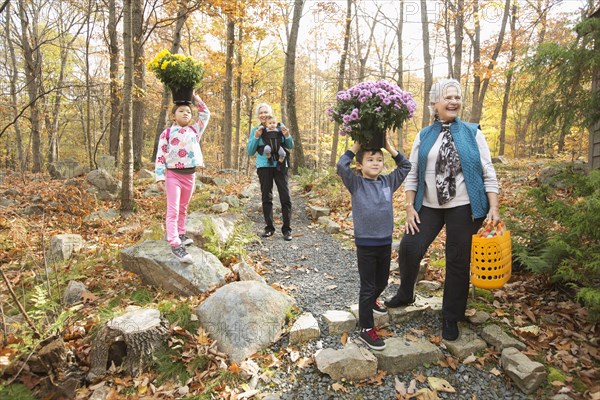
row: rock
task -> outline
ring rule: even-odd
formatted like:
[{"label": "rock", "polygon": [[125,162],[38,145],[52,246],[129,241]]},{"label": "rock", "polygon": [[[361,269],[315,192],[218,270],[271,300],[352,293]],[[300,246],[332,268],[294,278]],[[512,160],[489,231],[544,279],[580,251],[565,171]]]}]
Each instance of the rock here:
[{"label": "rock", "polygon": [[14,200],[8,199],[3,197],[1,198],[0,199],[0,207],[10,207],[10,206],[18,204],[18,202]]},{"label": "rock", "polygon": [[84,222],[95,225],[104,222],[109,222],[116,219],[120,218],[119,210],[113,209],[109,209],[107,210],[100,210],[92,213],[88,215],[84,218]]},{"label": "rock", "polygon": [[437,290],[441,288],[441,283],[436,281],[420,280],[422,281],[417,282],[417,287],[418,287],[424,290],[432,292]]},{"label": "rock", "polygon": [[333,221],[329,221],[325,228],[325,231],[330,234],[334,234],[339,233],[341,228],[340,225]]},{"label": "rock", "polygon": [[70,306],[77,303],[81,301],[81,294],[87,290],[84,284],[78,281],[70,280],[67,287],[65,290],[63,297],[63,302],[66,306]]},{"label": "rock", "polygon": [[148,197],[161,196],[165,194],[160,190],[156,184],[150,184],[143,194],[144,197]]},{"label": "rock", "polygon": [[256,272],[253,267],[243,261],[232,266],[232,271],[238,274],[240,281],[257,281],[261,282],[266,283],[265,279]]},{"label": "rock", "polygon": [[123,268],[140,276],[143,282],[179,295],[188,296],[198,295],[212,290],[226,283],[225,277],[229,270],[224,267],[216,256],[195,246],[190,246],[186,248],[193,260],[193,264],[183,264],[172,254],[169,242],[162,241],[146,241],[121,251],[121,257]]},{"label": "rock", "polygon": [[238,197],[234,195],[226,195],[228,196],[223,196],[220,200],[221,203],[225,203],[232,207],[236,208],[240,206],[240,202]]},{"label": "rock", "polygon": [[391,374],[395,374],[415,368],[427,363],[433,363],[438,361],[443,358],[443,354],[439,348],[423,338],[416,341],[409,341],[399,337],[396,337],[385,340],[386,346],[385,350],[373,352],[375,356],[378,360],[379,368]]},{"label": "rock", "polygon": [[458,339],[454,341],[443,340],[443,342],[446,346],[449,352],[456,357],[461,358],[465,358],[470,355],[478,352],[486,348],[486,342],[479,338],[477,334],[471,330],[461,325],[460,331],[460,335]]},{"label": "rock", "polygon": [[346,332],[350,333],[356,329],[357,322],[357,318],[351,312],[339,310],[327,310],[322,316],[328,327],[329,335],[340,335]]},{"label": "rock", "polygon": [[97,387],[99,388],[94,389],[92,394],[89,398],[89,400],[107,400],[109,397],[110,392],[111,394],[111,390],[109,387],[103,386]]},{"label": "rock", "polygon": [[526,345],[523,343],[505,333],[500,326],[496,325],[489,325],[484,327],[482,331],[481,336],[487,343],[495,348],[495,350],[499,352],[507,348],[512,347],[517,349],[522,350],[526,349]]},{"label": "rock", "polygon": [[312,205],[308,206],[311,217],[313,220],[317,220],[322,216],[329,216],[331,211],[329,208],[318,206]]},{"label": "rock", "polygon": [[230,183],[228,179],[220,177],[216,177],[215,179],[214,177],[212,183],[218,187],[222,187],[227,185]]},{"label": "rock", "polygon": [[83,239],[81,235],[77,234],[59,234],[61,235],[56,235],[51,238],[48,254],[48,258],[50,262],[56,262],[65,261],[71,258],[72,253],[80,251],[83,246]]},{"label": "rock", "polygon": [[509,164],[508,159],[504,156],[501,155],[501,156],[492,157],[492,163],[497,164],[497,163],[505,165],[507,165]]},{"label": "rock", "polygon": [[21,212],[21,214],[28,216],[37,215],[41,215],[44,213],[44,209],[42,206],[38,205],[29,205],[24,208]]},{"label": "rock", "polygon": [[500,364],[506,373],[525,394],[531,394],[546,380],[547,374],[543,364],[531,360],[524,354],[520,352],[514,347],[510,347],[502,350]]},{"label": "rock", "polygon": [[276,341],[281,335],[287,312],[295,303],[291,297],[263,283],[254,281],[246,281],[244,282],[233,282],[218,289],[205,301],[196,310],[201,325],[217,343],[219,350],[228,354],[233,362],[239,363],[262,348]]},{"label": "rock", "polygon": [[222,243],[226,243],[230,236],[232,234],[236,224],[240,217],[239,215],[227,214],[220,215],[206,214],[199,212],[189,213],[186,219],[186,234],[193,239],[195,244],[201,247],[210,239],[216,236],[217,242]]},{"label": "rock", "polygon": [[146,169],[141,169],[138,174],[138,179],[155,180],[156,178],[156,176],[154,172]]},{"label": "rock", "polygon": [[111,173],[112,173],[116,170],[116,166],[115,157],[110,155],[100,155],[96,157],[96,163],[98,167],[99,168],[103,169]]},{"label": "rock", "polygon": [[478,325],[480,325],[486,322],[491,316],[487,312],[479,310],[478,310],[472,315],[467,317],[470,323]]},{"label": "rock", "polygon": [[102,168],[88,172],[86,179],[92,185],[91,192],[97,195],[98,199],[103,200],[113,200],[119,197],[121,189],[121,182],[116,179],[107,171]]},{"label": "rock", "polygon": [[260,186],[255,182],[253,182],[247,186],[240,194],[240,197],[245,198],[249,198],[253,196],[256,193],[260,192]]},{"label": "rock", "polygon": [[348,380],[360,380],[367,379],[377,374],[377,359],[373,354],[364,348],[355,346],[349,346],[339,350],[328,348],[320,351],[314,356],[317,368],[323,373],[328,374],[332,379],[337,380],[345,379]]},{"label": "rock", "polygon": [[212,206],[211,209],[214,212],[218,213],[222,213],[226,212],[229,208],[229,204],[225,203],[220,203]]},{"label": "rock", "polygon": [[565,394],[557,394],[555,395],[548,400],[571,400],[573,399],[569,396]]},{"label": "rock", "polygon": [[[375,314],[373,315],[375,327],[383,327],[389,325],[390,321],[390,317],[389,313],[384,315],[379,315]],[[358,322],[359,319],[359,304],[355,304],[350,307],[350,310]]]},{"label": "rock", "polygon": [[266,394],[268,395],[263,395],[265,396],[260,399],[264,400],[281,400],[281,397],[279,395],[275,394]]},{"label": "rock", "polygon": [[85,169],[80,165],[78,161],[70,158],[67,158],[48,165],[48,171],[53,179],[70,179],[79,176],[85,175]]},{"label": "rock", "polygon": [[320,337],[320,331],[318,323],[314,316],[310,313],[302,313],[299,317],[295,322],[292,327],[290,331],[290,337],[289,341],[291,345],[292,344],[300,343],[312,340]]},{"label": "rock", "polygon": [[435,314],[440,314],[442,307],[442,298],[436,296],[429,298],[425,298],[417,294],[415,303],[406,307],[392,308],[388,308],[388,313],[392,321],[399,323],[417,318],[426,313]]}]

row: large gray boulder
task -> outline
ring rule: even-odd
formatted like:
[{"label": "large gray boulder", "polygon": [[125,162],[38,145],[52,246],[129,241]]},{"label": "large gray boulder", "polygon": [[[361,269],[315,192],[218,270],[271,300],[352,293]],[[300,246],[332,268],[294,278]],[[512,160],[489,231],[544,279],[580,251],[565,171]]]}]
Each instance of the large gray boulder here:
[{"label": "large gray boulder", "polygon": [[78,234],[60,234],[52,237],[50,243],[48,254],[48,259],[52,262],[58,262],[68,260],[74,252],[80,251],[84,243],[82,236]]},{"label": "large gray boulder", "polygon": [[125,249],[121,253],[121,258],[124,269],[139,275],[144,283],[160,288],[179,295],[188,296],[198,295],[212,290],[225,284],[225,277],[229,270],[224,267],[216,256],[197,247],[192,246],[186,248],[193,260],[192,264],[182,263],[172,254],[170,244],[165,241],[146,241],[135,246]]},{"label": "large gray boulder", "polygon": [[232,361],[238,363],[252,354],[276,341],[282,333],[282,328],[285,323],[287,311],[296,303],[291,297],[263,283],[255,281],[243,281],[230,283],[218,289],[203,303],[196,310],[201,325],[217,343],[219,350],[228,354]]},{"label": "large gray boulder", "polygon": [[226,243],[234,229],[236,222],[240,219],[240,215],[228,214],[217,215],[211,214],[206,214],[199,212],[189,213],[186,219],[186,234],[193,239],[196,245],[201,246],[208,241],[213,231],[219,243]]},{"label": "large gray boulder", "polygon": [[118,198],[121,190],[121,182],[116,179],[107,171],[105,169],[99,168],[99,169],[88,172],[86,179],[93,186],[89,189],[93,193],[101,200],[112,200]]},{"label": "large gray boulder", "polygon": [[75,177],[85,175],[85,168],[80,165],[78,161],[70,158],[67,158],[50,164],[48,166],[48,171],[53,179],[70,179]]}]

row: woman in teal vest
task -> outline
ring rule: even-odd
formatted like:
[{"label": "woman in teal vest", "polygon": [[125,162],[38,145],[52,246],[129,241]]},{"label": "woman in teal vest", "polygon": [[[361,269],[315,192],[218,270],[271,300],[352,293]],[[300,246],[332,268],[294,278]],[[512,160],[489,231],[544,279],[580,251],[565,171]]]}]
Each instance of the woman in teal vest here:
[{"label": "woman in teal vest", "polygon": [[[270,105],[266,103],[260,103],[256,108],[256,116],[261,124],[252,128],[247,147],[247,152],[250,157],[256,154],[256,164],[261,190],[263,214],[266,226],[261,234],[262,237],[269,237],[273,235],[275,231],[273,216],[273,182],[277,186],[282,210],[282,218],[283,222],[282,231],[283,236],[286,241],[292,241],[292,230],[290,225],[292,206],[288,182],[287,165],[282,166],[275,163],[271,162],[263,152],[257,153],[258,148],[266,145],[261,137],[266,130],[265,123],[268,117],[274,115]],[[294,145],[293,139],[287,127],[282,124],[281,128],[283,135],[283,147],[287,149],[292,149]],[[283,162],[287,163],[287,159]]]},{"label": "woman in teal vest", "polygon": [[433,124],[423,129],[415,139],[410,157],[412,168],[405,181],[406,201],[406,219],[405,232],[400,244],[398,261],[401,278],[401,284],[396,295],[384,304],[391,308],[405,306],[415,301],[415,287],[420,263],[428,248],[444,226],[446,227],[446,244],[445,248],[446,266],[442,313],[443,318],[442,337],[451,342],[459,337],[458,322],[465,319],[465,312],[469,289],[471,236],[478,230],[486,216],[493,219],[495,223],[499,220],[498,197],[498,183],[491,159],[489,148],[478,124],[463,122],[458,116],[462,103],[462,91],[460,83],[454,79],[444,79],[433,85],[430,94],[431,103],[430,107],[435,119]]}]

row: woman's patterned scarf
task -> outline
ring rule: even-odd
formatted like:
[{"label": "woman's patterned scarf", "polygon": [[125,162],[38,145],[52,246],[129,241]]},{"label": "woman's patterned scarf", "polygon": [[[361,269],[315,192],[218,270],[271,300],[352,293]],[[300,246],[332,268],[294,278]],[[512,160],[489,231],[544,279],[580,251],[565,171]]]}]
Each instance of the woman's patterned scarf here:
[{"label": "woman's patterned scarf", "polygon": [[435,169],[436,179],[436,188],[439,206],[445,204],[454,198],[456,194],[456,175],[462,172],[460,161],[455,145],[450,132],[450,123],[442,123],[442,129],[443,137],[436,163]]}]

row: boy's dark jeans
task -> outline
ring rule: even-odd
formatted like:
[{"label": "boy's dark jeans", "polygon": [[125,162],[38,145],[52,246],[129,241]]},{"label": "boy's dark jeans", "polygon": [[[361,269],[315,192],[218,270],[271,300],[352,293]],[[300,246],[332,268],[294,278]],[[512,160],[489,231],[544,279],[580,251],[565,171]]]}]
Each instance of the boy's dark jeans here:
[{"label": "boy's dark jeans", "polygon": [[359,306],[359,324],[361,328],[374,328],[373,307],[376,300],[387,286],[390,268],[391,244],[380,246],[361,246],[357,245],[357,260],[360,279]]},{"label": "boy's dark jeans", "polygon": [[292,205],[291,200],[288,183],[287,169],[281,170],[274,167],[264,167],[257,169],[260,185],[262,197],[262,208],[266,226],[264,230],[275,231],[273,219],[273,193],[272,193],[274,181],[278,191],[282,209],[282,221],[283,219],[282,233],[287,233],[292,231],[290,226]]},{"label": "boy's dark jeans", "polygon": [[443,298],[442,315],[447,321],[458,321],[463,320],[468,296],[470,271],[470,256],[472,237],[482,225],[483,218],[473,219],[470,204],[451,208],[439,209],[422,206],[419,212],[420,223],[419,227],[420,231],[413,235],[409,233],[404,234],[400,244],[398,261],[401,280],[401,284],[395,297],[399,302],[410,303],[415,295],[415,286],[421,261],[428,248],[444,226],[446,226],[446,243],[445,247],[446,269]]}]

